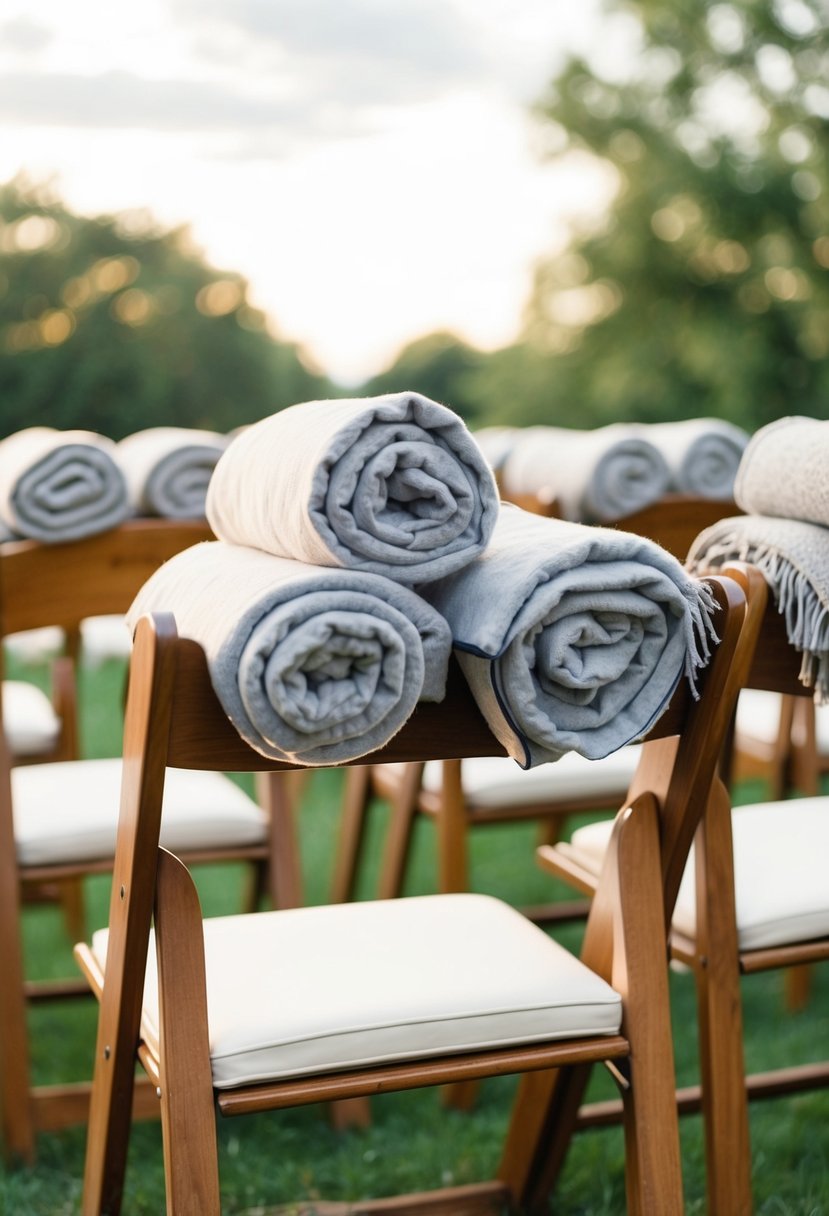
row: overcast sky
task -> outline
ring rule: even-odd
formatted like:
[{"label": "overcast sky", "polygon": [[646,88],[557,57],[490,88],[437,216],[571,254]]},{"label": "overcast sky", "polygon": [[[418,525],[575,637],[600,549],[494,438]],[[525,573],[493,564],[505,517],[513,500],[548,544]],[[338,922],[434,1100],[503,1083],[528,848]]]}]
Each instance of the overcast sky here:
[{"label": "overcast sky", "polygon": [[187,222],[210,264],[248,277],[254,303],[267,311],[280,335],[303,343],[326,371],[347,382],[362,379],[388,363],[401,345],[424,332],[448,327],[483,347],[508,342],[518,326],[535,256],[563,240],[567,217],[599,204],[605,184],[581,163],[554,171],[538,157],[539,134],[527,112],[568,49],[584,49],[596,38],[595,0],[215,0],[144,0],[139,4],[101,4],[99,0],[5,0],[0,11],[0,181],[24,171],[37,180],[50,176],[71,208],[88,214],[146,207],[165,226]]}]

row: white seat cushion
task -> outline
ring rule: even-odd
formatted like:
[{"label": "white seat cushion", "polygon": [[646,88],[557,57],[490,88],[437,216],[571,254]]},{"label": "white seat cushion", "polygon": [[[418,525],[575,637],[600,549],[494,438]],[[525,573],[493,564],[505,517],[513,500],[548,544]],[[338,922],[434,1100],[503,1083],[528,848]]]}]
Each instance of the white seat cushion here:
[{"label": "white seat cushion", "polygon": [[[605,798],[616,796],[623,797],[634,774],[641,752],[641,745],[629,745],[600,760],[589,760],[575,753],[567,753],[557,762],[523,770],[509,757],[481,757],[464,759],[461,769],[464,795],[474,805],[492,807],[548,803],[563,799],[595,797],[599,806]],[[435,760],[425,765],[423,783],[425,789],[438,791],[441,781],[441,764]]]},{"label": "white seat cushion", "polygon": [[[12,798],[17,854],[21,865],[43,865],[113,857],[120,802],[121,759],[84,760],[18,768],[12,770]],[[168,769],[166,778],[160,842],[173,852],[259,843],[267,837],[266,813],[224,774]]]},{"label": "white seat cushion", "polygon": [[2,687],[3,714],[2,718],[3,728],[12,756],[29,756],[51,749],[57,742],[61,729],[61,723],[48,697],[41,689],[26,681],[5,680]]},{"label": "white seat cushion", "polygon": [[765,744],[773,744],[777,739],[780,725],[781,703],[780,694],[760,689],[745,689],[740,692],[738,701],[735,728],[738,746],[751,739],[756,739]]},{"label": "white seat cushion", "polygon": [[[736,908],[739,946],[744,950],[766,948],[795,943],[829,935],[829,884],[826,873],[826,859],[829,855],[829,798],[823,796],[736,807],[732,813]],[[613,824],[606,820],[579,829],[573,834],[572,843],[585,867],[598,874]],[[695,931],[695,889],[692,851],[680,888],[673,921],[676,929],[692,937]]]},{"label": "white seat cushion", "polygon": [[62,651],[65,641],[64,631],[58,626],[46,626],[40,628],[7,634],[3,640],[7,651],[23,662],[36,662],[48,660]]},{"label": "white seat cushion", "polygon": [[[343,904],[204,920],[210,1047],[215,1085],[222,1088],[259,1081],[537,1041],[618,1033],[621,1021],[621,998],[611,987],[515,910],[489,896],[458,894]],[[147,969],[143,1034],[158,1049],[156,964],[152,950]],[[106,930],[93,936],[93,950],[103,961],[106,951]]]},{"label": "white seat cushion", "polygon": [[105,615],[87,618],[80,623],[83,658],[91,664],[97,664],[111,658],[119,659],[128,657],[131,650],[132,638],[123,615]]}]

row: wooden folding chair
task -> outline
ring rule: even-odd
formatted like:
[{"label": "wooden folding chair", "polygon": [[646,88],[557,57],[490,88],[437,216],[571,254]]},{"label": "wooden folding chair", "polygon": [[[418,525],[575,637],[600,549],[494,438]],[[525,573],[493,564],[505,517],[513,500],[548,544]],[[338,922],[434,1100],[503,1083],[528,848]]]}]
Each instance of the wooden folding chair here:
[{"label": "wooden folding chair", "polygon": [[[23,892],[75,885],[86,875],[110,871],[114,854],[121,760],[73,760],[18,767],[4,742],[0,752],[0,955],[3,961],[3,981],[0,987],[0,1134],[5,1155],[33,1160],[36,1134],[85,1120],[90,1085],[32,1087],[26,1014],[28,1002],[88,994],[88,988],[78,977],[36,985],[25,981],[21,945],[21,903]],[[0,636],[48,625],[59,625],[70,637],[77,634],[81,621],[93,615],[125,613],[145,579],[169,556],[211,535],[204,523],[144,519],[78,542],[49,546],[33,541],[9,542],[0,547]],[[298,903],[297,862],[290,808],[276,777],[264,789],[274,810],[273,817],[230,780],[216,775],[187,774],[178,776],[166,809],[169,828],[191,860],[244,859],[256,868],[258,888],[266,884],[273,900]],[[279,863],[271,868],[275,837],[280,839]],[[111,707],[120,722],[123,706]]]},{"label": "wooden folding chair", "polygon": [[[825,860],[829,853],[829,797],[811,797],[731,808],[725,800],[713,804],[695,841],[695,864],[688,865],[674,914],[671,942],[672,956],[692,967],[698,991],[701,1085],[679,1093],[681,1112],[704,1111],[709,1211],[740,1214],[751,1212],[750,1170],[747,1101],[829,1085],[829,1061],[746,1076],[744,1071],[739,991],[740,975],[829,959],[829,896]],[[798,680],[801,658],[787,642],[782,618],[769,602],[745,684],[748,689],[765,689],[804,700],[812,695]],[[609,834],[599,822],[574,832],[571,842],[538,851],[543,867],[589,895],[596,890]],[[610,1121],[619,1106],[592,1113],[594,1121]],[[741,580],[748,576],[737,567],[726,567],[723,572]]]},{"label": "wooden folding chair", "polygon": [[[635,744],[596,762],[572,753],[554,765],[526,772],[502,758],[482,758],[441,764],[378,766],[350,772],[345,781],[341,830],[331,892],[332,903],[353,899],[362,856],[369,808],[374,797],[388,802],[391,812],[380,869],[378,896],[389,899],[401,893],[410,856],[414,826],[418,816],[425,816],[436,824],[437,884],[441,892],[469,890],[469,831],[480,826],[529,821],[538,822],[544,843],[556,843],[568,818],[587,811],[615,812],[627,792],[640,756]],[[617,522],[612,526],[650,538],[682,561],[699,532],[724,515],[739,513],[733,503],[682,495],[672,495]],[[585,915],[584,901],[560,901],[524,909],[527,914],[539,922],[561,921]],[[521,496],[517,504],[538,514],[557,516],[558,507],[553,495]]]},{"label": "wooden folding chair", "polygon": [[[169,766],[272,770],[280,766],[250,750],[232,728],[212,692],[203,652],[195,642],[178,638],[170,615],[141,618],[136,632],[126,712],[124,782],[108,930],[75,952],[101,1003],[82,1210],[85,1216],[120,1211],[136,1055],[156,1086],[161,1107],[168,1213],[218,1216],[220,1209],[214,1107],[228,1115],[517,1072],[525,1073],[498,1179],[493,1183],[359,1206],[364,1212],[491,1212],[508,1206],[538,1213],[544,1205],[551,1163],[561,1158],[591,1063],[609,1059],[624,1082],[629,1211],[641,1214],[680,1213],[683,1208],[665,961],[667,921],[693,833],[709,797],[721,798],[715,768],[750,646],[752,608],[735,582],[713,578],[720,643],[704,676],[701,698],[694,701],[684,680],[646,747],[631,801],[616,818],[611,852],[590,912],[581,963],[518,913],[490,897],[464,894],[348,904],[203,921],[187,868],[157,844],[165,773]],[[454,665],[445,702],[422,706],[377,758],[400,761],[501,753]],[[605,1003],[621,996],[621,1021]],[[559,1129],[551,1157],[551,1125]]]}]

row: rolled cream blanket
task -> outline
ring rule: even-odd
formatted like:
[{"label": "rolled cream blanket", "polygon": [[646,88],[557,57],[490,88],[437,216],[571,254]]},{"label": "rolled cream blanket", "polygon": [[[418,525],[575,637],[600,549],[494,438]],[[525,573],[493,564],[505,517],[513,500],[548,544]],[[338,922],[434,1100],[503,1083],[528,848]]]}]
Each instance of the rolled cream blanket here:
[{"label": "rolled cream blanket", "polygon": [[741,461],[734,488],[735,501],[746,513],[795,519],[829,527],[829,421],[799,416],[791,416],[777,420],[756,432],[747,446]]},{"label": "rolled cream blanket", "polygon": [[730,423],[713,417],[643,425],[639,430],[643,436],[657,447],[667,462],[671,475],[671,489],[680,493],[718,500],[733,499],[734,483],[743,453],[749,441],[749,433]]},{"label": "rolled cream blanket", "polygon": [[34,427],[20,431],[0,441],[0,521],[12,535],[54,543],[73,540],[114,528],[126,519],[130,511],[126,482],[115,458],[115,443],[96,433],[81,430],[61,431],[44,427]]},{"label": "rolled cream blanket", "polygon": [[204,519],[207,490],[215,465],[230,441],[218,432],[175,427],[155,427],[132,433],[117,444],[116,456],[126,478],[132,509],[135,514],[175,519]]},{"label": "rolled cream blanket", "polygon": [[548,519],[505,506],[488,550],[465,570],[423,591],[450,623],[457,656],[477,703],[495,736],[525,769],[574,751],[590,759],[601,758],[643,735],[663,712],[683,672],[693,680],[696,669],[707,661],[712,599],[706,587],[687,574],[672,556],[649,540],[625,532]]},{"label": "rolled cream blanket", "polygon": [[619,423],[590,431],[541,426],[528,428],[516,439],[500,470],[501,486],[505,495],[546,493],[555,497],[562,515],[569,520],[594,523],[610,522],[647,506],[663,496],[670,484],[670,471],[662,453],[642,435]]},{"label": "rolled cream blanket", "polygon": [[451,639],[446,622],[414,592],[379,576],[310,565],[218,541],[201,543],[174,556],[155,572],[137,595],[126,620],[133,630],[139,616],[152,610],[173,612],[180,635],[198,641],[205,650],[213,688],[239,735],[263,755],[307,765],[339,764],[360,757],[383,745],[404,725],[419,699],[440,700],[444,694]]},{"label": "rolled cream blanket", "polygon": [[313,564],[343,567],[381,574],[410,585],[427,582],[461,568],[485,548],[498,512],[498,496],[491,471],[461,419],[449,409],[413,392],[372,398],[310,402],[288,408],[247,428],[233,440],[216,467],[207,496],[207,520],[218,538]]},{"label": "rolled cream blanket", "polygon": [[519,428],[508,426],[490,426],[472,432],[474,439],[489,465],[496,473],[500,471],[516,440],[524,432]]}]

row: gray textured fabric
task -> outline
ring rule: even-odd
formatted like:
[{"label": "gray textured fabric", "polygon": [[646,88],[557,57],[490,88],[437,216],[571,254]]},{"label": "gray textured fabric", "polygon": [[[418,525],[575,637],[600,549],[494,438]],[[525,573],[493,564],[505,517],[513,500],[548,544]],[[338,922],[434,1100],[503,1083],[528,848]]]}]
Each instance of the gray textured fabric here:
[{"label": "gray textured fabric", "polygon": [[670,484],[670,471],[664,457],[642,432],[619,423],[590,431],[543,426],[527,428],[517,436],[500,469],[501,485],[505,495],[548,493],[555,497],[565,519],[583,522],[609,522],[645,507],[663,496]]},{"label": "gray textured fabric", "polygon": [[381,574],[410,585],[425,583],[462,567],[486,546],[499,508],[493,475],[462,420],[449,409],[413,392],[371,398],[310,402],[288,408],[245,429],[233,440],[216,467],[207,496],[207,519],[218,538],[319,565],[339,566]]},{"label": "gray textured fabric", "polygon": [[802,654],[801,681],[813,691],[817,705],[829,703],[829,475],[829,421],[790,415],[765,426],[753,436],[743,454],[734,487],[735,502],[748,514],[723,520],[702,532],[689,552],[689,561],[696,569],[715,568],[731,560],[748,561],[762,569],[786,624],[788,640]]},{"label": "gray textured fabric", "polygon": [[245,740],[263,755],[310,765],[337,764],[359,757],[385,744],[408,719],[417,701],[443,698],[451,639],[447,624],[416,593],[378,575],[311,566],[256,550],[217,541],[198,544],[170,559],[143,585],[126,618],[133,630],[139,616],[152,610],[173,612],[180,635],[197,640],[205,650],[213,686],[229,718]]},{"label": "gray textured fabric", "polygon": [[204,519],[207,490],[216,463],[228,444],[228,438],[216,432],[175,427],[153,427],[134,433],[119,441],[116,448],[116,458],[126,478],[132,510],[136,514],[175,519]]},{"label": "gray textured fabric", "polygon": [[728,500],[733,497],[734,483],[743,453],[749,441],[749,433],[730,423],[714,418],[697,418],[683,421],[649,424],[641,426],[641,434],[658,448],[668,464],[671,475],[671,489],[681,493],[719,500]]},{"label": "gray textured fabric", "polygon": [[762,428],[753,436],[743,456],[735,484],[735,501],[746,513],[795,519],[829,527],[829,422],[797,415],[780,419]]},{"label": "gray textured fabric", "polygon": [[707,660],[712,602],[708,589],[686,573],[672,556],[647,539],[620,531],[545,519],[511,507],[504,506],[489,549],[466,569],[422,592],[449,621],[458,658],[477,702],[497,738],[524,768],[558,758],[569,750],[595,760],[642,736],[664,710],[683,671],[693,680],[695,670]]},{"label": "gray textured fabric", "polygon": [[817,523],[759,515],[745,515],[719,521],[701,533],[691,548],[688,559],[691,569],[715,569],[732,560],[746,561],[760,568],[770,586],[778,609],[784,617],[788,640],[802,655],[800,678],[806,687],[813,688],[816,704],[829,703],[829,529]]},{"label": "gray textured fabric", "polygon": [[130,509],[125,479],[115,459],[115,444],[103,436],[87,431],[60,431],[45,427],[31,427],[0,440],[0,521],[11,534],[50,543],[74,540],[116,527],[128,517]]}]

